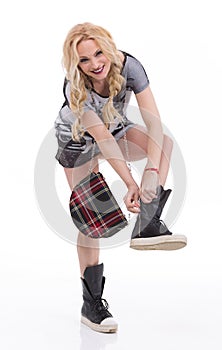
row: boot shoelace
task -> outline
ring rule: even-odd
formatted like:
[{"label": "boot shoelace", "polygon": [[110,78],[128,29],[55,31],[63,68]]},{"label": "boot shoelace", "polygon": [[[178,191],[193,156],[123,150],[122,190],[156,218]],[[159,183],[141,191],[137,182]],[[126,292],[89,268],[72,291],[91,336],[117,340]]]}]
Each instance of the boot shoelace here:
[{"label": "boot shoelace", "polygon": [[168,231],[168,229],[166,225],[163,220],[160,219],[156,216],[154,216],[152,220],[152,223],[156,226],[157,226],[159,230],[161,230],[162,233]]},{"label": "boot shoelace", "polygon": [[109,305],[107,301],[105,301],[107,300],[99,297],[97,298],[92,301],[94,309],[100,312],[103,311],[107,311],[109,307]]}]

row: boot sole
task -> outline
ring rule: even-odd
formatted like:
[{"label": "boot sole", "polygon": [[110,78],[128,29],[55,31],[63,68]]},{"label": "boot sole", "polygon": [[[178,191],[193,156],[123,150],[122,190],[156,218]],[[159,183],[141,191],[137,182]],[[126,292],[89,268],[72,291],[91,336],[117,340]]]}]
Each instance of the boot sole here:
[{"label": "boot sole", "polygon": [[174,236],[168,235],[164,235],[162,236],[146,238],[138,238],[132,239],[130,244],[130,248],[138,250],[177,250],[183,248],[187,245],[187,240],[186,236],[180,235],[172,235]]},{"label": "boot sole", "polygon": [[90,328],[95,331],[105,333],[113,333],[117,332],[118,326],[112,325],[102,325],[94,323],[89,320],[83,316],[81,316],[81,321],[82,323]]}]

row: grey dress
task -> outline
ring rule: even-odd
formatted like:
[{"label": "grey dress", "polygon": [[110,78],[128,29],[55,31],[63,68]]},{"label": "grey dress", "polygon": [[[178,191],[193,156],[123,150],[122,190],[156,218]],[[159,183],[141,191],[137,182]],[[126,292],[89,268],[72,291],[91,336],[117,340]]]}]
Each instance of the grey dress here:
[{"label": "grey dress", "polygon": [[[58,150],[56,156],[56,158],[63,167],[71,168],[77,167],[89,161],[92,155],[92,147],[94,140],[90,134],[86,132],[80,140],[79,142],[72,140],[72,126],[76,119],[75,115],[69,107],[70,99],[70,82],[65,78],[63,90],[65,98],[65,101],[55,122],[56,135],[58,142]],[[121,73],[126,82],[119,93],[113,100],[114,106],[123,117],[123,123],[120,123],[118,119],[116,118],[109,128],[110,131],[117,141],[121,138],[128,129],[134,126],[134,123],[127,118],[127,107],[129,103],[132,92],[136,94],[144,90],[149,84],[149,80],[145,71],[141,63],[135,58],[127,53],[123,52],[125,58],[123,64],[122,72]],[[103,121],[102,109],[108,98],[107,96],[102,96],[93,90],[91,92],[87,90],[87,98],[84,104],[84,111],[93,110]],[[101,152],[100,151],[97,144],[94,151],[94,156]]]}]

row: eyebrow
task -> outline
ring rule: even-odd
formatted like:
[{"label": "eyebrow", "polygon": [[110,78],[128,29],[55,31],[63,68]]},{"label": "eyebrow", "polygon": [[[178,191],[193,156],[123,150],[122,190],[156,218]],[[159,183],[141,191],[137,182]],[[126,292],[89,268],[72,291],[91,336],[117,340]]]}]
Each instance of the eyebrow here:
[{"label": "eyebrow", "polygon": [[[99,47],[92,56],[96,55],[98,51],[102,51],[101,50]],[[79,56],[79,58],[87,58],[89,56]]]}]

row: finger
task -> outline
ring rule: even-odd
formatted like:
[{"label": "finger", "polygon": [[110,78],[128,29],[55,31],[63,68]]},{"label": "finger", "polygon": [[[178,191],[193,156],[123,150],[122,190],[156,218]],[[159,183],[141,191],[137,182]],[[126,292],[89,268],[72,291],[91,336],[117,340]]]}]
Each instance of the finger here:
[{"label": "finger", "polygon": [[156,195],[156,191],[152,190],[144,190],[143,193],[145,195],[149,195],[151,197],[155,197]]},{"label": "finger", "polygon": [[130,197],[126,197],[125,202],[125,206],[126,204],[127,210],[128,210],[132,212],[137,213],[140,211],[140,206],[139,202],[136,202],[132,201]]},{"label": "finger", "polygon": [[139,208],[140,207],[140,203],[139,198],[140,197],[136,196],[137,197],[132,200],[131,199],[131,203],[136,207]]},{"label": "finger", "polygon": [[145,193],[147,192],[143,193],[142,192],[140,199],[141,197],[141,200],[145,203],[149,203],[155,198],[157,197],[149,192]]},{"label": "finger", "polygon": [[133,201],[134,206],[138,208],[140,208],[140,202],[138,201]]},{"label": "finger", "polygon": [[133,199],[135,203],[139,203],[139,201],[140,195],[138,190],[133,196]]},{"label": "finger", "polygon": [[143,203],[151,203],[152,199],[153,198],[146,197],[145,198],[142,194],[141,197],[140,197]]},{"label": "finger", "polygon": [[136,207],[130,207],[132,206],[128,207],[127,206],[127,210],[133,213],[137,213],[137,215],[140,211],[140,208]]},{"label": "finger", "polygon": [[126,197],[125,202],[125,206],[126,204],[127,209],[132,208],[134,206],[132,202],[130,197]]},{"label": "finger", "polygon": [[145,200],[150,202],[151,201],[155,198],[157,198],[157,196],[155,192],[151,191],[150,191],[144,190],[146,191],[141,191],[140,199],[141,198],[144,202],[144,198]]}]

